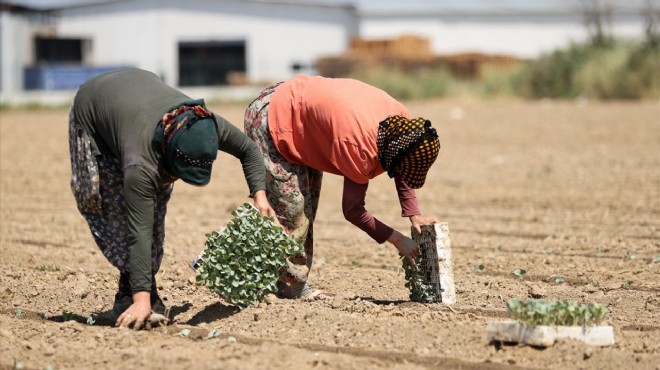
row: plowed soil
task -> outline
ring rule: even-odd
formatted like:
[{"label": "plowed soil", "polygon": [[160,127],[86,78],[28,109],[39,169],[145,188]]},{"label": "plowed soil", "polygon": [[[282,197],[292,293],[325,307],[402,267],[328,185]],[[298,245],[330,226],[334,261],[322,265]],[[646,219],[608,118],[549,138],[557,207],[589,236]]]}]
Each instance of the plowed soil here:
[{"label": "plowed soil", "polygon": [[[210,185],[202,189],[178,183],[168,209],[165,259],[158,276],[159,288],[174,318],[170,326],[141,332],[115,328],[100,314],[111,308],[119,274],[100,254],[70,192],[66,110],[0,110],[0,254],[0,369],[88,368],[229,369],[431,369],[533,368],[660,369],[660,127],[659,102],[613,103],[440,101],[408,103],[411,112],[431,119],[441,136],[442,152],[418,197],[423,212],[450,224],[458,303],[454,305],[410,303],[400,260],[393,245],[379,245],[343,219],[341,211],[342,178],[326,173],[316,227],[315,263],[309,281],[333,297],[325,301],[279,300],[240,311],[202,287],[197,287],[187,263],[202,249],[206,233],[227,224],[232,209],[249,199],[238,160],[221,152]],[[546,349],[487,342],[487,322],[506,318],[506,300],[529,297],[603,303],[609,310],[605,323],[614,326],[616,345],[595,348],[576,341],[561,341]],[[379,218],[408,235],[410,224],[401,217],[393,182],[384,174],[370,183],[366,207]],[[216,105],[211,108],[242,127],[242,105]],[[517,267],[528,271],[522,278],[511,275]],[[483,272],[474,271],[482,263]]]}]

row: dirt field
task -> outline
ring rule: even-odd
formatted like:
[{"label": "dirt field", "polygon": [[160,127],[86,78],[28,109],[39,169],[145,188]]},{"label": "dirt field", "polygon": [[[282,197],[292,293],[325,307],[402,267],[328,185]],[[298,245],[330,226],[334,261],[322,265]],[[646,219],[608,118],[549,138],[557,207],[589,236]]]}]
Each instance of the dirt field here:
[{"label": "dirt field", "polygon": [[[0,289],[0,369],[90,368],[329,369],[531,368],[660,369],[660,262],[653,262],[660,253],[660,105],[656,102],[637,103],[505,102],[440,101],[408,104],[412,112],[432,119],[443,143],[440,156],[418,198],[424,213],[450,223],[458,303],[451,309],[441,304],[410,303],[394,246],[377,244],[342,218],[340,202],[341,177],[326,174],[317,223],[315,260],[310,281],[334,297],[326,302],[278,301],[239,311],[193,283],[195,277],[186,264],[202,247],[206,233],[227,223],[230,210],[248,199],[238,160],[221,153],[210,185],[202,189],[177,183],[168,211],[166,253],[158,281],[175,317],[171,327],[139,332],[115,328],[102,321],[87,325],[87,317],[111,309],[118,274],[98,251],[82,217],[78,213],[70,191],[66,111],[0,111],[1,228]],[[487,343],[486,322],[505,318],[505,301],[529,296],[600,302],[609,308],[607,322],[615,327],[616,345],[605,348],[590,347],[570,340],[546,349]],[[383,175],[370,184],[367,206],[378,218],[408,234],[409,220],[401,218],[392,181]],[[241,123],[243,106],[211,106],[233,122]],[[511,274],[517,267],[529,271],[522,279]],[[486,265],[482,274],[474,270],[479,264]],[[215,329],[219,337],[204,339]],[[564,277],[564,284],[554,283],[557,276]],[[192,329],[187,337],[181,335],[182,329]]]}]

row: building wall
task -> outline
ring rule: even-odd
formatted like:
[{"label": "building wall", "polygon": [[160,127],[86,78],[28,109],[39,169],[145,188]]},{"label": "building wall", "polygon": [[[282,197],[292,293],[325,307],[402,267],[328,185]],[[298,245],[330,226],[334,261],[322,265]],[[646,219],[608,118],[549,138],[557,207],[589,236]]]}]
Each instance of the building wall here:
[{"label": "building wall", "polygon": [[89,38],[93,42],[88,61],[94,65],[131,65],[150,70],[162,76],[168,84],[175,84],[178,80],[178,43],[194,41],[229,41],[244,40],[246,44],[247,79],[256,82],[282,80],[290,77],[295,73],[291,67],[293,63],[312,64],[319,55],[340,53],[346,49],[350,38],[357,33],[357,20],[347,8],[286,5],[240,1],[228,1],[218,2],[191,0],[184,2],[174,0],[125,2],[61,10],[57,36]]},{"label": "building wall", "polygon": [[[464,15],[428,16],[418,17],[377,17],[363,16],[360,26],[360,35],[367,39],[389,38],[407,34],[425,37],[431,40],[431,49],[438,54],[447,54],[467,52],[478,52],[498,54],[506,54],[526,58],[536,57],[543,53],[567,46],[571,42],[585,41],[588,37],[587,30],[579,16],[498,16],[484,16],[480,17]],[[626,38],[642,38],[644,33],[644,20],[640,17],[628,17],[616,18],[611,25],[614,35]]]},{"label": "building wall", "polygon": [[43,17],[38,17],[25,12],[19,13],[15,13],[7,11],[0,11],[0,92],[5,93],[9,93],[22,90],[23,82],[23,69],[26,60],[30,60],[32,53],[32,30],[36,27],[40,28],[43,27]]}]

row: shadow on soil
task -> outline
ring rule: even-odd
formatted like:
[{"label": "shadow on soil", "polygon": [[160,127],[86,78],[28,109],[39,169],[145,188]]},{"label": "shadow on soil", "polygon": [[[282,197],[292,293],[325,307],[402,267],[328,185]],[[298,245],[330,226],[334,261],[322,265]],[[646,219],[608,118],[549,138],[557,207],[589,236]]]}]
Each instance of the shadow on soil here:
[{"label": "shadow on soil", "polygon": [[239,312],[241,310],[234,306],[225,305],[219,302],[213,304],[206,307],[202,310],[196,314],[189,320],[184,324],[193,325],[197,325],[203,323],[210,323],[219,320],[225,319]]}]

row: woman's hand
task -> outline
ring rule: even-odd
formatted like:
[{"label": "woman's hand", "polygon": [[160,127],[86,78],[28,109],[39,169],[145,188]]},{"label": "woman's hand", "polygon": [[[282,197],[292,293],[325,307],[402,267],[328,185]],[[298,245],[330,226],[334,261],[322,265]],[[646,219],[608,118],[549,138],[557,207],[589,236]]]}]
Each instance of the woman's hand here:
[{"label": "woman's hand", "polygon": [[132,325],[135,330],[141,329],[149,320],[151,313],[150,292],[148,291],[133,292],[133,304],[120,315],[115,324],[115,326],[122,327],[128,327]]},{"label": "woman's hand", "polygon": [[414,215],[409,217],[410,220],[412,225],[415,229],[417,232],[421,234],[421,226],[424,225],[431,225],[438,222],[436,218],[434,217],[425,216],[421,215]]},{"label": "woman's hand", "polygon": [[267,198],[266,193],[263,189],[254,193],[253,198],[254,205],[260,212],[264,216],[273,216],[277,221],[277,216],[275,211],[270,205]]},{"label": "woman's hand", "polygon": [[399,232],[395,230],[392,234],[388,240],[388,242],[392,243],[402,255],[409,259],[412,266],[416,266],[415,260],[418,256],[420,252],[419,245],[413,240],[405,236]]}]

